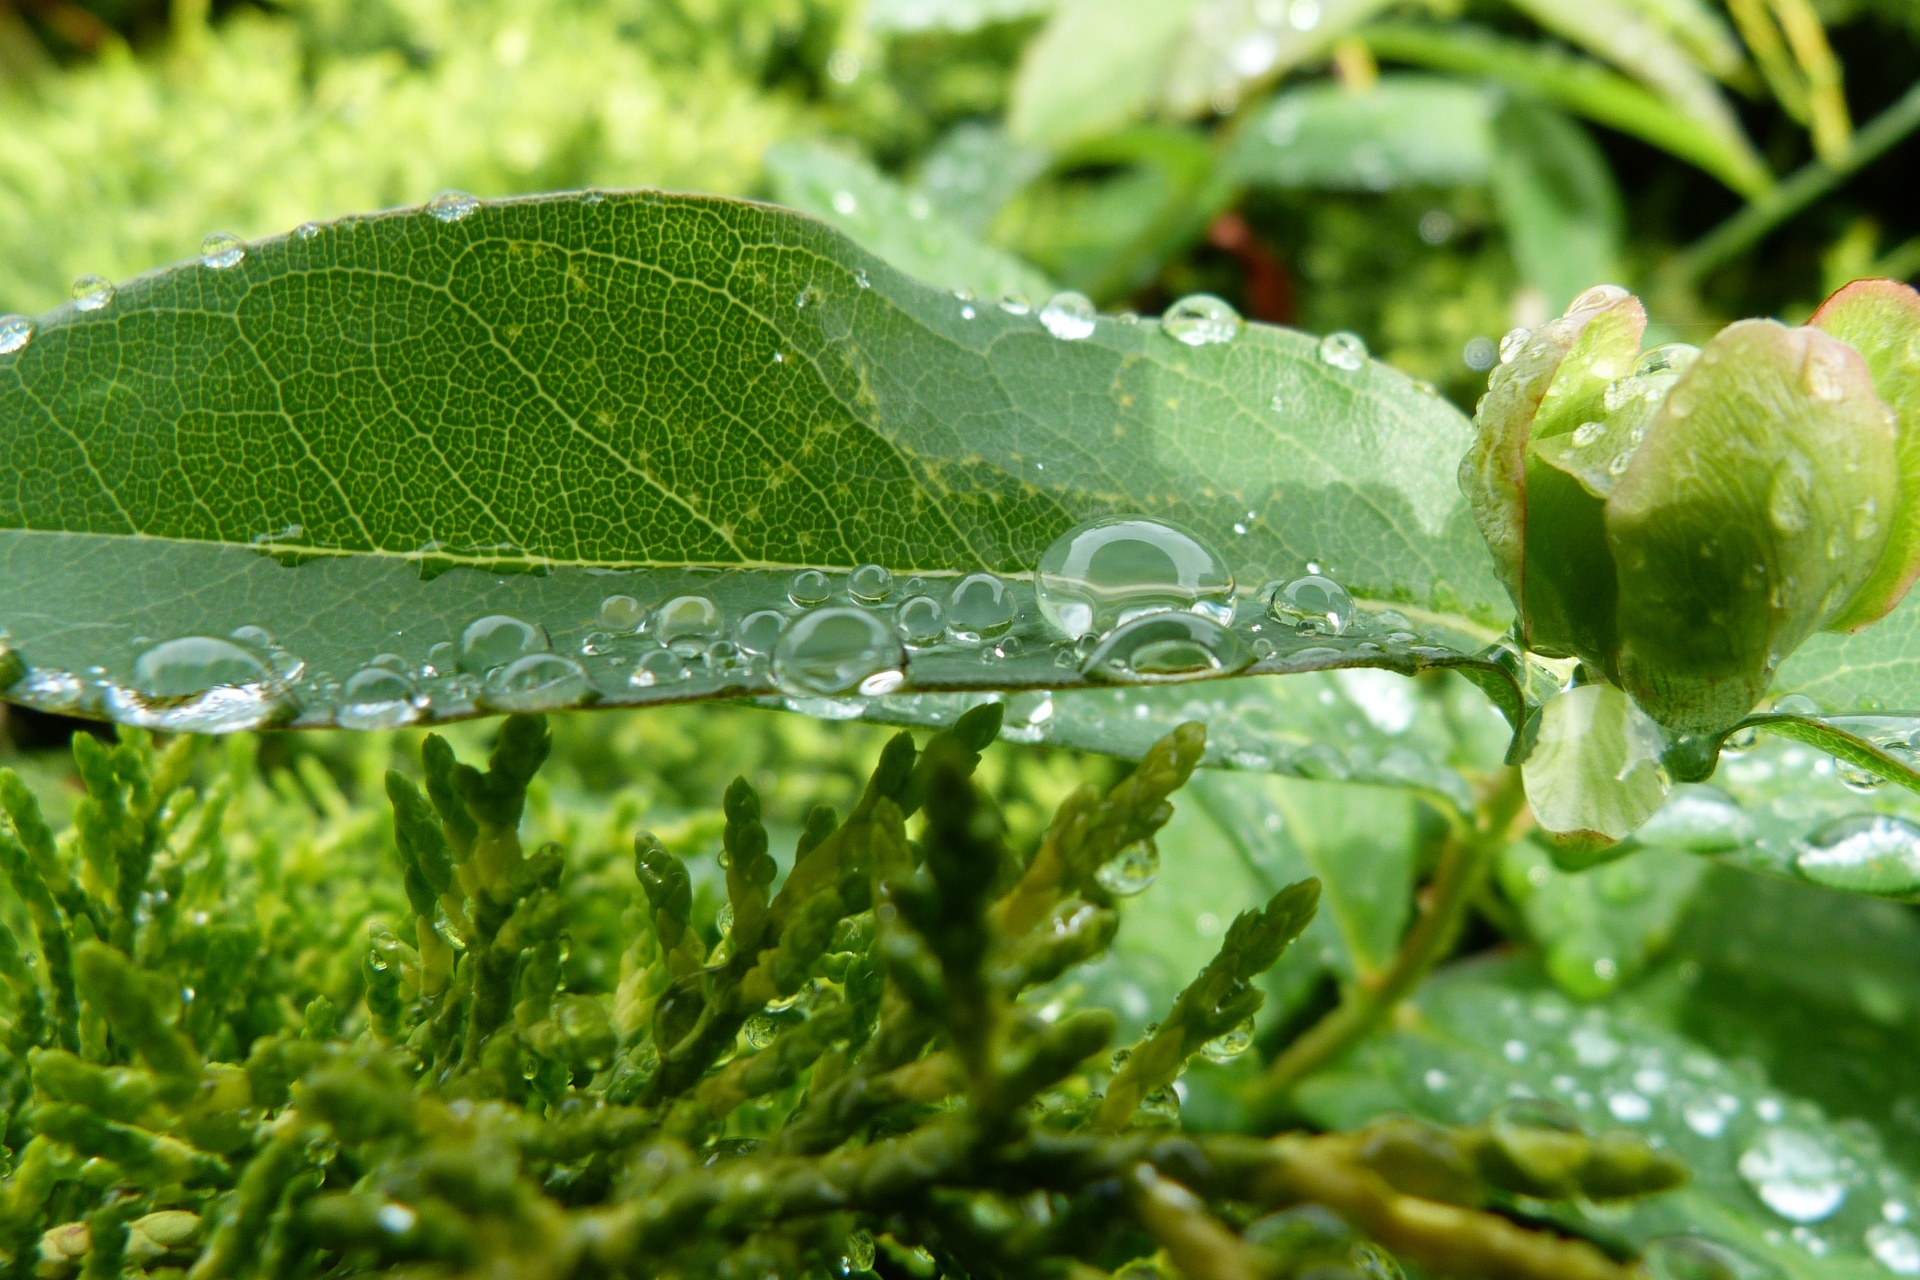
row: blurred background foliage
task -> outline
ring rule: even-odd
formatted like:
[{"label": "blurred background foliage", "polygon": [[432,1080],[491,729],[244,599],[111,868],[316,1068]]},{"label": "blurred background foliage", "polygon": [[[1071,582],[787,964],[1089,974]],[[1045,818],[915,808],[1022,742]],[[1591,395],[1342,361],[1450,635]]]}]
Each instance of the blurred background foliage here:
[{"label": "blurred background foliage", "polygon": [[[1025,261],[975,278],[1079,287],[1105,307],[1153,312],[1183,292],[1216,291],[1259,320],[1357,332],[1384,358],[1470,403],[1502,331],[1553,314],[1586,283],[1614,278],[1649,295],[1666,338],[1690,336],[1746,313],[1797,317],[1844,278],[1920,271],[1920,222],[1907,197],[1919,123],[1920,5],[1903,0],[225,0],[15,0],[0,8],[0,308],[32,312],[56,304],[78,274],[128,275],[186,256],[208,230],[263,236],[312,220],[420,201],[443,186],[492,195],[585,186],[649,186],[784,198],[832,217],[831,198],[794,199],[795,169],[865,165],[922,234],[989,242]],[[845,227],[912,271],[897,218]]]}]

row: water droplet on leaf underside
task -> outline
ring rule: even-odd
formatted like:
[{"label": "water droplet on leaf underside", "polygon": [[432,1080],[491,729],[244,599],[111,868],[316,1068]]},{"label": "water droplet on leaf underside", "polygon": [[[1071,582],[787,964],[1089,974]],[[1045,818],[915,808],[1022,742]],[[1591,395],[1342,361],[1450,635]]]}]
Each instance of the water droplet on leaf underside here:
[{"label": "water droplet on leaf underside", "polygon": [[1036,592],[1042,613],[1069,638],[1103,633],[1134,618],[1161,611],[1192,610],[1225,625],[1232,620],[1234,579],[1223,557],[1191,531],[1143,516],[1106,517],[1083,523],[1057,538],[1041,556],[1036,573]]},{"label": "water droplet on leaf underside", "polygon": [[1015,599],[1006,584],[994,574],[975,572],[956,584],[949,596],[947,611],[947,631],[953,638],[963,643],[977,643],[1004,633],[1012,624],[1015,614]]},{"label": "water droplet on leaf underside", "polygon": [[1063,291],[1051,297],[1040,312],[1040,319],[1046,330],[1056,338],[1068,341],[1080,340],[1092,336],[1096,327],[1096,313],[1093,303],[1085,295],[1072,291]]},{"label": "water droplet on leaf underside", "polygon": [[1150,838],[1131,843],[1098,868],[1095,874],[1096,881],[1111,894],[1124,897],[1138,894],[1146,890],[1155,880],[1160,864],[1160,856],[1155,842]]},{"label": "water droplet on leaf underside", "polygon": [[1768,1128],[1739,1157],[1738,1170],[1757,1195],[1771,1210],[1790,1221],[1804,1224],[1822,1221],[1837,1211],[1848,1193],[1836,1158],[1814,1137],[1793,1128]]},{"label": "water droplet on leaf underside", "polygon": [[416,692],[413,682],[406,676],[383,666],[369,665],[348,678],[342,690],[342,701],[335,721],[346,729],[395,729],[410,723],[419,716],[420,710],[414,703]]},{"label": "water droplet on leaf underside", "polygon": [[1920,891],[1920,827],[1905,817],[1893,815],[1861,815],[1835,820],[1811,834],[1795,859],[1795,868],[1807,879],[1832,888],[1889,896],[1904,897]]},{"label": "water droplet on leaf underside", "polygon": [[1236,635],[1210,619],[1191,613],[1156,613],[1135,619],[1121,626],[1097,646],[1082,666],[1083,673],[1092,678],[1124,683],[1163,683],[1236,673],[1252,663],[1253,655]]},{"label": "water droplet on leaf underside", "polygon": [[884,621],[863,609],[829,607],[798,619],[783,633],[773,655],[773,679],[783,691],[799,696],[876,695],[894,691],[903,680],[904,656],[898,639]]}]

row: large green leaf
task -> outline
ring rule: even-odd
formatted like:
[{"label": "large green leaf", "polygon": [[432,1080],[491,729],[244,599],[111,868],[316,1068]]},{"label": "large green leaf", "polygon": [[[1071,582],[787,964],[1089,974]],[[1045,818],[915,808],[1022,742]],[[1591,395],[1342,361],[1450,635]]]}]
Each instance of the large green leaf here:
[{"label": "large green leaf", "polygon": [[1734,1274],[1773,1275],[1788,1280],[1883,1280],[1891,1272],[1875,1258],[1909,1256],[1920,1244],[1905,1223],[1915,1209],[1915,1189],[1909,1175],[1889,1159],[1876,1132],[1853,1118],[1840,1123],[1803,1091],[1807,1081],[1771,1078],[1734,1048],[1725,1056],[1666,1025],[1666,1019],[1618,1002],[1582,1007],[1555,991],[1534,965],[1513,959],[1468,964],[1430,982],[1416,1000],[1417,1016],[1377,1036],[1298,1090],[1297,1099],[1311,1119],[1344,1128],[1386,1112],[1407,1111],[1448,1123],[1478,1123],[1514,1097],[1539,1097],[1567,1106],[1592,1133],[1621,1127],[1656,1140],[1690,1167],[1693,1179],[1680,1190],[1627,1203],[1550,1211],[1571,1227],[1633,1254],[1661,1237],[1698,1234],[1732,1248],[1758,1270]]},{"label": "large green leaf", "polygon": [[1021,142],[1057,148],[1080,142],[1130,122],[1156,102],[1167,66],[1199,0],[1064,0],[1042,33],[1028,46],[1014,84],[1007,115],[1010,132]]},{"label": "large green leaf", "polygon": [[1494,193],[1521,278],[1541,292],[1550,312],[1558,315],[1576,296],[1596,283],[1618,278],[1623,219],[1621,196],[1605,158],[1582,126],[1551,108],[1520,100],[1501,109],[1492,131],[1498,142],[1492,169]]},{"label": "large green leaf", "polygon": [[[1465,655],[1492,639],[1505,608],[1452,477],[1469,425],[1433,393],[1337,344],[1252,325],[1228,341],[1189,346],[1150,322],[1089,321],[1085,338],[1058,338],[1043,320],[913,283],[816,221],[763,206],[707,198],[586,194],[385,213],[315,228],[126,283],[104,308],[51,312],[24,347],[0,358],[0,605],[18,700],[178,729],[326,723],[448,719],[493,710],[733,696],[1075,688],[1092,682],[1359,666],[1460,666],[1517,711],[1511,663]],[[1080,520],[1126,512],[1188,526],[1237,586],[1202,603],[1226,625],[1186,612],[1075,644],[1036,607],[1032,571],[1045,549]],[[1312,567],[1338,578],[1361,606],[1340,635],[1309,617],[1269,616],[1264,588]],[[953,625],[903,650],[894,630],[936,617]]]}]

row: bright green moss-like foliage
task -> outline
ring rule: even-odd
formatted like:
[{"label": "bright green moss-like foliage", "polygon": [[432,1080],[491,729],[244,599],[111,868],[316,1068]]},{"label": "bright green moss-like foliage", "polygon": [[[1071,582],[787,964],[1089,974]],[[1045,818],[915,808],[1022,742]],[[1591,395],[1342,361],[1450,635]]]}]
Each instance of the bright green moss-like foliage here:
[{"label": "bright green moss-like foliage", "polygon": [[[742,776],[726,787],[720,814],[640,830],[635,796],[603,814],[554,807],[538,774],[554,746],[544,719],[505,720],[481,767],[436,735],[385,776],[392,827],[350,804],[319,754],[261,771],[250,739],[213,761],[204,740],[73,740],[82,795],[60,835],[28,781],[0,772],[0,853],[12,890],[0,939],[5,998],[0,1084],[11,1163],[0,1196],[0,1254],[7,1274],[52,1276],[601,1275],[1098,1274],[1143,1256],[1196,1277],[1283,1276],[1334,1258],[1473,1264],[1491,1275],[1613,1278],[1625,1272],[1590,1247],[1523,1230],[1479,1208],[1502,1194],[1616,1196],[1671,1186],[1683,1171],[1644,1145],[1545,1129],[1444,1130],[1405,1120],[1324,1138],[1185,1135],[1169,1090],[1193,1054],[1247,1019],[1263,998],[1253,984],[1310,920],[1319,885],[1302,881],[1232,923],[1219,953],[1140,1042],[1108,1064],[1115,1019],[1054,981],[1107,948],[1118,921],[1099,869],[1163,825],[1205,742],[1199,725],[1182,726],[1109,789],[1080,785],[1046,824],[981,754],[1000,726],[998,704],[980,707],[918,747],[906,733],[885,742],[864,785],[819,765],[814,780],[847,808],[803,804],[774,776],[778,843],[760,790]],[[662,754],[661,771],[693,780],[715,763]],[[356,746],[350,770],[371,785],[383,750]],[[561,825],[589,852],[527,840]],[[718,876],[673,851],[713,846]],[[630,841],[631,861],[601,855],[616,828]],[[778,734],[746,751],[778,764]]]}]

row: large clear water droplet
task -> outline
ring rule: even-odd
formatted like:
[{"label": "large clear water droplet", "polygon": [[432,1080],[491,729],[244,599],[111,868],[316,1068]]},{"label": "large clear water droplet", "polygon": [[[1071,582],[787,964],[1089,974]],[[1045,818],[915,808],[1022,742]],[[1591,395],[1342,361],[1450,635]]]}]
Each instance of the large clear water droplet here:
[{"label": "large clear water droplet", "polygon": [[526,712],[550,710],[577,705],[590,690],[586,672],[572,660],[557,654],[541,652],[528,654],[491,673],[487,681],[487,701],[502,710]]},{"label": "large clear water droplet", "polygon": [[962,578],[950,593],[947,611],[947,630],[955,639],[965,643],[976,643],[998,636],[1009,629],[1015,617],[1015,599],[1004,581],[991,573],[975,573]]},{"label": "large clear water droplet", "polygon": [[776,610],[759,610],[744,616],[735,628],[735,638],[741,650],[749,654],[761,656],[770,656],[787,624],[786,616]]},{"label": "large clear water droplet", "polygon": [[1368,356],[1368,349],[1363,339],[1351,332],[1341,331],[1326,335],[1319,341],[1318,354],[1321,361],[1329,366],[1350,372],[1358,371],[1365,366]]},{"label": "large clear water droplet", "polygon": [[631,633],[637,630],[645,619],[646,613],[644,606],[633,596],[622,594],[613,594],[602,600],[597,611],[597,619],[600,625],[610,631],[618,633]]},{"label": "large clear water droplet", "polygon": [[1796,1223],[1814,1223],[1830,1217],[1844,1202],[1847,1191],[1837,1159],[1818,1139],[1792,1127],[1766,1128],[1740,1156],[1737,1170],[1765,1205],[1781,1217]]},{"label": "large clear water droplet", "polygon": [[88,274],[78,277],[72,284],[70,294],[76,309],[83,312],[91,312],[101,310],[111,303],[115,293],[114,286],[111,281],[97,274]]},{"label": "large clear water droplet", "polygon": [[415,704],[416,689],[409,677],[383,666],[369,666],[354,673],[344,684],[336,720],[342,728],[361,730],[399,728],[418,718],[421,709]]},{"label": "large clear water droplet", "polygon": [[881,603],[891,594],[893,587],[893,576],[889,570],[877,564],[868,564],[856,568],[848,578],[848,590],[851,597],[860,603],[874,605]]},{"label": "large clear water droplet", "polygon": [[1885,1270],[1896,1276],[1920,1276],[1920,1237],[1906,1227],[1889,1223],[1880,1223],[1868,1228],[1865,1234],[1865,1243],[1870,1253]]},{"label": "large clear water droplet", "polygon": [[1502,338],[1498,347],[1498,361],[1503,365],[1512,363],[1525,348],[1533,336],[1530,329],[1523,326],[1510,329]]},{"label": "large clear water droplet", "polygon": [[825,603],[831,594],[831,583],[826,574],[816,569],[804,569],[794,574],[788,583],[788,597],[795,606],[802,608],[813,608]]},{"label": "large clear water droplet", "polygon": [[1041,309],[1040,318],[1044,327],[1056,338],[1070,341],[1083,339],[1092,335],[1096,327],[1096,311],[1093,303],[1083,294],[1073,291],[1063,291],[1054,295]]},{"label": "large clear water droplet", "polygon": [[1274,590],[1269,601],[1269,613],[1275,620],[1287,623],[1303,634],[1342,634],[1353,622],[1357,608],[1351,595],[1341,584],[1323,575],[1308,574]]},{"label": "large clear water droplet", "polygon": [[1565,314],[1570,315],[1580,311],[1597,309],[1610,306],[1630,296],[1630,291],[1623,287],[1615,284],[1601,284],[1590,287],[1575,297],[1566,309]]},{"label": "large clear water droplet", "polygon": [[1234,673],[1251,664],[1253,656],[1237,636],[1210,619],[1190,613],[1156,613],[1125,623],[1099,644],[1081,667],[1084,674],[1092,678],[1122,683],[1165,683]]},{"label": "large clear water droplet", "polygon": [[162,643],[143,651],[134,661],[131,688],[109,687],[104,695],[108,711],[114,719],[144,727],[170,731],[216,733],[256,728],[267,721],[274,712],[273,673],[258,657],[230,641],[194,635]]},{"label": "large clear water droplet", "polygon": [[764,1014],[755,1014],[747,1020],[742,1029],[743,1035],[749,1047],[757,1051],[767,1048],[777,1038],[780,1028],[779,1023]]},{"label": "large clear water droplet", "polygon": [[863,1229],[851,1232],[845,1239],[842,1247],[845,1260],[851,1269],[857,1271],[871,1270],[876,1260],[876,1250],[874,1241],[870,1233]]},{"label": "large clear water droplet", "polygon": [[1226,1063],[1241,1057],[1252,1045],[1255,1031],[1254,1020],[1249,1017],[1227,1032],[1205,1043],[1200,1050],[1201,1056],[1214,1063]]},{"label": "large clear water droplet", "polygon": [[216,231],[207,235],[201,243],[201,261],[206,267],[214,269],[226,269],[237,265],[244,259],[246,252],[245,242],[238,236],[229,232]]},{"label": "large clear water droplet", "polygon": [[35,322],[26,316],[15,314],[0,317],[0,355],[17,353],[28,345],[36,332]]},{"label": "large clear water droplet", "polygon": [[1920,826],[1905,817],[1893,815],[1859,815],[1839,819],[1822,826],[1805,840],[1795,860],[1795,868],[1808,879],[1825,886],[1852,892],[1903,897],[1920,891]]},{"label": "large clear water droplet", "polygon": [[1040,557],[1035,585],[1040,607],[1047,619],[1070,638],[1105,632],[1131,619],[1160,611],[1191,610],[1226,625],[1232,619],[1234,578],[1223,557],[1194,533],[1176,525],[1140,516],[1117,516],[1087,521],[1057,538]]},{"label": "large clear water droplet", "polygon": [[675,683],[689,678],[691,673],[687,660],[670,649],[658,648],[648,651],[637,660],[628,681],[635,688],[646,688]]},{"label": "large clear water droplet", "polygon": [[435,194],[426,204],[426,211],[434,218],[444,223],[458,222],[477,211],[481,203],[477,197],[461,191],[450,189]]},{"label": "large clear water droplet", "polygon": [[652,633],[661,644],[669,646],[687,643],[702,643],[717,638],[723,629],[720,610],[712,600],[700,595],[683,595],[671,599],[660,606],[653,618]]},{"label": "large clear water droplet", "polygon": [[546,650],[549,646],[546,635],[540,628],[515,617],[497,614],[480,618],[464,629],[459,644],[459,666],[472,674],[483,674],[497,667],[503,666],[528,653]]},{"label": "large clear water droplet", "polygon": [[946,619],[944,607],[932,597],[922,595],[911,598],[902,603],[895,612],[896,631],[907,644],[917,647],[926,647],[938,643],[945,634]]},{"label": "large clear water droplet", "polygon": [[1636,839],[1646,845],[1677,849],[1703,854],[1724,853],[1741,847],[1755,837],[1753,820],[1728,796],[1714,788],[1697,786],[1678,791],[1636,834]]},{"label": "large clear water droplet", "polygon": [[1156,843],[1150,838],[1130,843],[1096,870],[1095,880],[1111,894],[1122,897],[1136,895],[1146,890],[1156,878],[1161,862]]},{"label": "large clear water droplet", "polygon": [[1211,294],[1193,294],[1180,299],[1167,309],[1162,318],[1162,332],[1189,346],[1199,346],[1229,342],[1239,335],[1244,324],[1238,312],[1224,300]]},{"label": "large clear water droplet", "polygon": [[773,657],[773,678],[782,691],[800,696],[859,694],[872,696],[896,690],[903,678],[904,656],[900,642],[884,621],[863,609],[829,607],[798,618],[781,637]]}]

